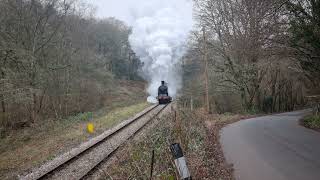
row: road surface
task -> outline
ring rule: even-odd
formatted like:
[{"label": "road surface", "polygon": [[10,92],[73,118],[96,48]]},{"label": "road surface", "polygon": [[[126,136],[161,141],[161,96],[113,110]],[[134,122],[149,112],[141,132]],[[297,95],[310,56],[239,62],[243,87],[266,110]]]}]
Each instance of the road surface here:
[{"label": "road surface", "polygon": [[303,127],[298,124],[298,120],[302,118],[309,111],[299,111],[255,118],[237,122],[226,127],[222,130],[220,139],[227,162],[234,165],[235,173],[236,180],[320,180],[320,133]]}]

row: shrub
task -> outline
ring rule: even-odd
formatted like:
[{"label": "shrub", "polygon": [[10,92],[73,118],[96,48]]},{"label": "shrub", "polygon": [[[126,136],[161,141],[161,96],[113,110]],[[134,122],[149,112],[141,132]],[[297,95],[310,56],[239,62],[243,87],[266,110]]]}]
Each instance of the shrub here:
[{"label": "shrub", "polygon": [[316,129],[320,129],[320,117],[318,114],[317,116],[313,116],[307,117],[304,121],[304,125],[309,128]]}]

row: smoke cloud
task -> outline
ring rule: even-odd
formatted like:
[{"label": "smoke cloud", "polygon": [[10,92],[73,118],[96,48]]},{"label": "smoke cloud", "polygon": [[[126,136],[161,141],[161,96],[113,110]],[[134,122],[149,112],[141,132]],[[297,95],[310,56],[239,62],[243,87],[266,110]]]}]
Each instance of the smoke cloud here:
[{"label": "smoke cloud", "polygon": [[142,71],[143,76],[149,83],[147,91],[149,93],[148,102],[156,102],[157,90],[162,80],[166,81],[168,83],[169,93],[172,97],[176,97],[178,91],[181,87],[181,83],[182,79],[181,74],[181,58],[185,52],[185,44],[193,25],[192,12],[193,5],[191,0],[135,0],[134,3],[140,6],[131,9],[133,20],[131,24],[133,29],[129,40],[132,47],[135,52],[144,64]]}]

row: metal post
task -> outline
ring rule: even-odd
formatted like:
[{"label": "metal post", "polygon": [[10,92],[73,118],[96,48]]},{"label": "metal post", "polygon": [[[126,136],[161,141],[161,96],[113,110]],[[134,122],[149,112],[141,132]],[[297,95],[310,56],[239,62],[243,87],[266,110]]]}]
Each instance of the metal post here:
[{"label": "metal post", "polygon": [[191,96],[190,103],[190,107],[192,112],[194,108],[193,107],[193,96]]},{"label": "metal post", "polygon": [[153,173],[154,163],[154,150],[152,150],[152,157],[151,161],[150,174],[150,180],[152,180]]}]

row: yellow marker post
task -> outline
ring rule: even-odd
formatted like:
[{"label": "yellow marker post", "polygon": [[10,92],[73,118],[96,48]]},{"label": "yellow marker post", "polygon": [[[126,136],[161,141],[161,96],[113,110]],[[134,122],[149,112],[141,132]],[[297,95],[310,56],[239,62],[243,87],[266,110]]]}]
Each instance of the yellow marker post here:
[{"label": "yellow marker post", "polygon": [[88,133],[92,133],[90,134],[94,133],[94,125],[92,123],[88,123],[87,125],[87,129]]}]

